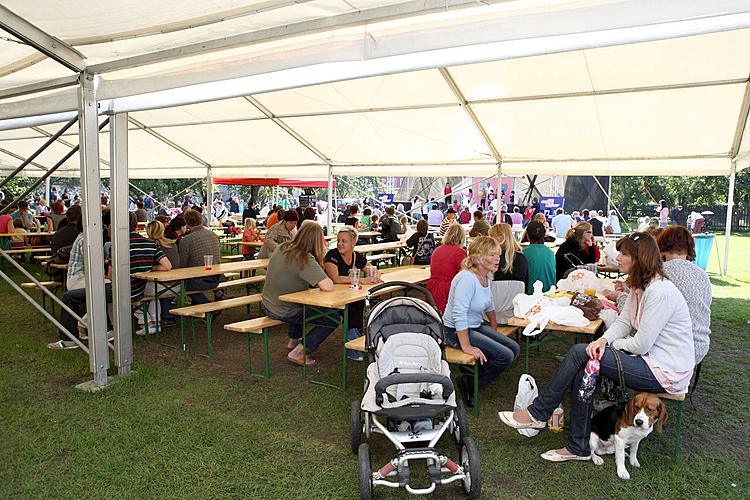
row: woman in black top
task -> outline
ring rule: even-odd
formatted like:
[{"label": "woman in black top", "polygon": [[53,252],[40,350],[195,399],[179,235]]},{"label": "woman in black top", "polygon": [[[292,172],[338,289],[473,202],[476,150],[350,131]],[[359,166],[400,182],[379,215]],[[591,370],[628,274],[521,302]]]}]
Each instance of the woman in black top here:
[{"label": "woman in black top", "polygon": [[564,278],[568,270],[574,269],[574,265],[569,262],[565,257],[566,254],[574,254],[573,261],[577,262],[576,257],[584,264],[591,264],[596,263],[599,259],[599,249],[594,240],[591,223],[585,222],[580,222],[567,231],[565,242],[558,249],[556,253],[556,278],[558,281]]},{"label": "woman in black top", "polygon": [[432,254],[435,248],[434,237],[428,233],[428,220],[422,219],[417,222],[416,228],[416,232],[409,237],[406,242],[407,247],[412,249],[412,255],[414,258],[414,264],[419,265],[429,265]]},{"label": "woman in black top", "polygon": [[[366,277],[366,271],[367,261],[365,256],[354,251],[358,235],[356,229],[349,226],[343,226],[337,234],[337,247],[328,251],[324,258],[324,271],[335,284],[351,284],[350,270],[355,267],[360,270],[360,284],[371,284],[380,281],[375,277]],[[361,336],[363,318],[364,300],[349,304],[349,322],[347,336],[348,340],[352,340]],[[356,351],[350,351],[348,355],[350,359],[361,361],[364,357]]]},{"label": "woman in black top", "polygon": [[358,229],[359,221],[356,216],[358,212],[358,205],[352,205],[349,211],[349,215],[344,221],[344,225],[355,227],[353,228]]},{"label": "woman in black top", "polygon": [[513,234],[511,225],[504,223],[492,225],[487,234],[500,243],[500,260],[497,271],[494,273],[492,287],[493,300],[495,307],[495,312],[498,324],[507,324],[509,318],[513,316],[513,298],[520,293],[525,293],[528,283],[528,262]]}]

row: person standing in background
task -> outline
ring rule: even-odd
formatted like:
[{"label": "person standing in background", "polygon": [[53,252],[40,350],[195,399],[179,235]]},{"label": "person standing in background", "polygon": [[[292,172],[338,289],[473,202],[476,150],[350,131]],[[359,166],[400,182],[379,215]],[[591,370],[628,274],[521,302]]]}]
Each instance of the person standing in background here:
[{"label": "person standing in background", "polygon": [[452,190],[451,186],[449,182],[446,182],[444,189],[445,203],[449,205],[452,203]]}]

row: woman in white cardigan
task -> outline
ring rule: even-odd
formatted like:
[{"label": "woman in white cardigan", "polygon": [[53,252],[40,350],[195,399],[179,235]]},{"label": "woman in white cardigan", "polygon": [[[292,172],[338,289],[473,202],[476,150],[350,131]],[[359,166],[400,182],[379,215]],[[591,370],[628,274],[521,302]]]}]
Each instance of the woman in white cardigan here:
[{"label": "woman in white cardigan", "polygon": [[516,429],[530,428],[539,429],[544,428],[549,417],[561,401],[566,390],[571,387],[571,409],[569,413],[569,436],[566,447],[549,451],[541,455],[544,459],[555,462],[590,459],[589,435],[591,431],[592,397],[582,402],[578,395],[586,364],[590,358],[600,357],[600,376],[618,379],[618,371],[612,348],[620,351],[626,385],[632,389],[645,392],[683,394],[687,391],[693,369],[694,351],[691,320],[685,300],[674,284],[664,277],[659,249],[653,237],[646,233],[634,233],[617,241],[618,263],[621,272],[629,274],[630,295],[618,318],[602,337],[588,344],[580,344],[573,346],[552,379],[527,410],[500,412],[499,416],[504,423]]}]

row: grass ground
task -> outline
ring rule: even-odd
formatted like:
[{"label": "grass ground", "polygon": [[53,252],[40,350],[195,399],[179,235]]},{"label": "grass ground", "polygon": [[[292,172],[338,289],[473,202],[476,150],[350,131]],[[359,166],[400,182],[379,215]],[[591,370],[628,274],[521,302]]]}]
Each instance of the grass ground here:
[{"label": "grass ground", "polygon": [[[356,458],[350,453],[348,425],[351,401],[359,396],[362,378],[359,366],[350,367],[351,388],[345,392],[302,383],[300,370],[284,361],[284,331],[273,331],[271,383],[249,376],[245,370],[246,342],[217,330],[213,359],[184,355],[149,340],[136,338],[135,375],[97,394],[80,393],[71,386],[89,378],[87,358],[78,351],[49,351],[44,344],[57,338],[50,325],[3,282],[0,291],[3,315],[0,321],[0,498],[131,498],[148,496],[170,498],[353,498],[357,497]],[[670,456],[674,427],[674,410],[663,435],[650,436],[639,452],[641,469],[631,471],[631,482],[618,481],[611,455],[601,468],[589,463],[548,464],[538,454],[564,443],[564,435],[545,432],[534,438],[525,438],[500,424],[494,412],[511,407],[522,365],[518,362],[481,394],[480,417],[470,417],[470,426],[481,451],[485,498],[550,497],[569,496],[635,498],[750,498],[750,466],[748,354],[750,347],[750,235],[732,237],[731,277],[713,276],[712,344],[693,403],[685,402],[686,421],[682,456]],[[531,371],[541,385],[548,380],[564,347],[546,349],[531,359]],[[338,375],[338,332],[320,348],[321,379]],[[373,462],[379,466],[392,457],[393,447],[377,437],[373,442]],[[436,498],[461,497],[459,486],[439,487]],[[245,318],[242,310],[222,314],[219,324]],[[403,498],[403,492],[377,491],[379,498]],[[708,271],[717,268],[714,254]]]}]

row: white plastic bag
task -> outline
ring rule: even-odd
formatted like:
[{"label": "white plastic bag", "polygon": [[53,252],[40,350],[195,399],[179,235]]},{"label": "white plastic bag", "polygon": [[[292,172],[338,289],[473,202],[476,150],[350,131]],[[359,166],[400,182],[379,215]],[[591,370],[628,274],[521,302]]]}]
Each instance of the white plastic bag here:
[{"label": "white plastic bag", "polygon": [[[534,377],[528,374],[522,374],[518,383],[518,390],[515,398],[514,407],[514,411],[524,410],[531,404],[538,395],[538,390]],[[539,429],[518,429],[519,433],[527,437],[531,437],[535,436],[539,433]]]},{"label": "white plastic bag", "polygon": [[582,269],[576,269],[571,271],[566,278],[559,280],[557,285],[558,289],[566,291],[583,293],[586,289],[592,289],[598,292],[603,288],[600,280],[594,272]]},{"label": "white plastic bag", "polygon": [[617,256],[619,255],[619,251],[616,248],[616,241],[610,241],[604,248],[603,252],[605,256],[605,264],[609,266],[617,266]]}]

